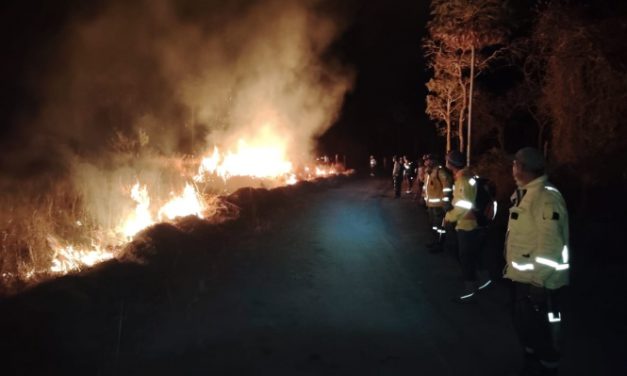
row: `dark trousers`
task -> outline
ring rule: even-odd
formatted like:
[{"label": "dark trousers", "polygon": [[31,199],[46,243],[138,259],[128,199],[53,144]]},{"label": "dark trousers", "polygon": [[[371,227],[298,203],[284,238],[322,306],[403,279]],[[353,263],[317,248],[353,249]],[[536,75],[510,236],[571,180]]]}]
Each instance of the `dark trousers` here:
[{"label": "dark trousers", "polygon": [[398,176],[393,176],[393,181],[394,193],[395,197],[400,197],[402,183],[402,179],[403,179],[402,175],[396,175]]},{"label": "dark trousers", "polygon": [[415,176],[411,175],[406,175],[405,179],[407,182],[407,190],[410,191],[411,191],[415,178]]},{"label": "dark trousers", "polygon": [[473,282],[477,280],[477,270],[480,264],[482,255],[482,251],[484,247],[486,239],[486,231],[482,228],[478,228],[470,231],[458,230],[457,235],[459,254],[459,260],[461,265],[462,273],[464,280]]},{"label": "dark trousers", "polygon": [[433,228],[442,229],[442,224],[445,214],[444,207],[428,207],[427,210],[428,215],[430,224],[433,230],[432,233],[434,238],[433,239],[434,243],[435,241],[442,242],[444,239],[444,233],[442,236]]},{"label": "dark trousers", "polygon": [[560,322],[549,322],[549,312],[552,312],[554,320],[561,316],[559,312],[559,296],[562,289],[554,290],[550,290],[524,283],[514,282],[512,290],[513,304],[513,320],[516,331],[522,345],[527,349],[531,349],[537,358],[542,361],[556,363],[559,359],[559,353],[556,347],[559,335],[559,326]]}]

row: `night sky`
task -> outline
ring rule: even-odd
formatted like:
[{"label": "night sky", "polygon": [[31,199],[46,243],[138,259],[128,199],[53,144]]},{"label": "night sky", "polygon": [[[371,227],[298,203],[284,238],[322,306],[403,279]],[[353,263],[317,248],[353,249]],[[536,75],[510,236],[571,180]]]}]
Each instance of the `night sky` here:
[{"label": "night sky", "polygon": [[427,75],[420,41],[424,36],[428,13],[428,1],[398,2],[372,1],[354,8],[354,21],[338,43],[338,49],[345,60],[357,68],[358,73],[354,90],[347,96],[342,115],[335,126],[322,138],[322,144],[330,150],[349,147],[348,154],[362,157],[366,154],[387,155],[406,153],[410,156],[416,156],[420,153],[441,149],[442,140],[436,139],[434,129],[424,113]]},{"label": "night sky", "polygon": [[[322,3],[343,19],[344,28],[328,52],[328,58],[340,61],[355,71],[354,88],[347,94],[336,123],[318,140],[319,152],[346,154],[350,164],[370,154],[384,155],[405,154],[416,157],[421,153],[440,149],[442,140],[435,137],[433,128],[424,113],[426,71],[420,46],[428,13],[428,1],[349,1]],[[17,135],[26,133],[30,121],[36,118],[43,99],[38,89],[39,81],[54,73],[54,68],[59,62],[58,48],[70,20],[77,18],[87,19],[97,16],[107,5],[106,1],[85,2],[70,0],[50,2],[34,0],[29,2],[15,1],[3,2],[1,9],[3,21],[0,31],[3,56],[0,67],[2,73],[0,89],[2,128],[2,144],[6,147],[12,144]],[[238,5],[249,3],[245,1],[227,2],[211,2],[228,8],[228,12],[237,13]],[[184,1],[192,14],[202,2]]]}]

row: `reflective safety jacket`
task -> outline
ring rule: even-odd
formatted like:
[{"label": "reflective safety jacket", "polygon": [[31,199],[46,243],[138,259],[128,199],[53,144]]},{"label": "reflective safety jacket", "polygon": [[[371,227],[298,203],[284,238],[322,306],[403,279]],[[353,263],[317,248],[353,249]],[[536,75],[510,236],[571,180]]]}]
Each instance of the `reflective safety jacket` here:
[{"label": "reflective safety jacket", "polygon": [[473,206],[476,198],[476,181],[469,169],[466,168],[458,171],[455,175],[455,181],[453,190],[452,209],[446,213],[445,220],[449,222],[456,222],[456,230],[470,231],[476,229],[478,226],[473,210]]},{"label": "reflective safety jacket", "polygon": [[449,202],[452,191],[452,178],[450,173],[446,169],[441,166],[438,166],[433,168],[431,172],[426,176],[424,192],[426,207],[443,207]]},{"label": "reflective safety jacket", "polygon": [[504,276],[514,281],[532,284],[550,289],[556,289],[568,284],[569,280],[569,226],[567,209],[563,198],[559,191],[547,181],[547,177],[544,175],[519,188],[512,197],[514,205],[510,209],[507,235],[506,240],[506,263]]}]

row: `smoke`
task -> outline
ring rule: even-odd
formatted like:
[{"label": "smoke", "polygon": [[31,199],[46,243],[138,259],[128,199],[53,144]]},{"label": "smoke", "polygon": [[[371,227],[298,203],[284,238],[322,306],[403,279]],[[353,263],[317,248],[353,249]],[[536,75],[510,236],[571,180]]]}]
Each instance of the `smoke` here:
[{"label": "smoke", "polygon": [[42,133],[49,136],[54,144],[63,145],[81,156],[101,159],[103,154],[121,148],[138,147],[140,134],[144,136],[144,147],[160,153],[196,153],[213,144],[228,146],[241,137],[252,139],[269,132],[289,140],[289,154],[304,158],[312,148],[312,141],[331,125],[351,84],[350,72],[322,58],[340,29],[336,20],[316,9],[317,2],[268,1],[202,4],[193,2],[147,1],[136,2],[114,2],[94,17],[76,20],[68,29],[68,37],[60,50],[57,66],[46,83],[46,105],[41,117]]},{"label": "smoke", "polygon": [[241,138],[252,144],[275,140],[284,143],[287,155],[295,162],[306,161],[311,155],[316,138],[331,126],[353,81],[353,73],[334,60],[328,50],[343,28],[342,17],[321,1],[291,1],[273,0],[245,1],[145,0],[131,2],[115,0],[98,2],[63,16],[63,25],[45,47],[45,60],[29,63],[41,67],[31,79],[40,99],[37,113],[30,115],[12,149],[0,159],[3,170],[2,188],[15,187],[29,179],[52,177],[32,190],[41,193],[55,179],[70,179],[99,224],[112,223],[111,213],[119,211],[108,202],[123,202],[120,189],[140,180],[168,193],[179,166],[170,159],[191,153],[198,156],[215,145],[225,149],[233,148]]}]

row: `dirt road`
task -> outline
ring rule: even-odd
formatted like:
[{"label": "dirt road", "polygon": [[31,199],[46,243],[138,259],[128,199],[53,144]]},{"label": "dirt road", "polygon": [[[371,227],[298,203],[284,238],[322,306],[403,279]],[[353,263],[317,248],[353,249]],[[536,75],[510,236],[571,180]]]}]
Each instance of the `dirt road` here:
[{"label": "dirt road", "polygon": [[[3,302],[0,308],[0,327],[9,374],[122,375],[441,375],[510,375],[519,367],[519,350],[510,321],[505,286],[498,284],[481,295],[477,304],[460,306],[450,300],[461,286],[459,267],[450,253],[430,254],[423,246],[429,232],[425,211],[407,196],[393,200],[387,179],[356,179],[292,189],[271,200],[262,198],[252,206],[254,215],[221,227],[196,224],[192,230],[182,232],[167,226],[154,230],[143,263],[111,262],[76,276],[63,277]],[[576,360],[571,358],[565,369],[576,370]]]}]

